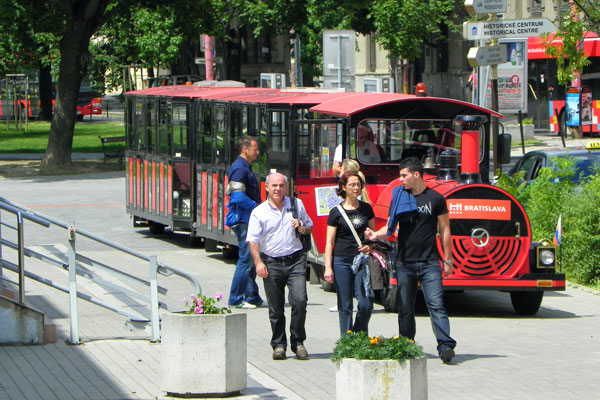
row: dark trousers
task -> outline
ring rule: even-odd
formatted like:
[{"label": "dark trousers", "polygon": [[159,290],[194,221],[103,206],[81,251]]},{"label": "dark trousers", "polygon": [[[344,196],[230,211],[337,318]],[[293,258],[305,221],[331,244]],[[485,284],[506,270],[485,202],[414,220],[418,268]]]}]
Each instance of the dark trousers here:
[{"label": "dark trousers", "polygon": [[285,301],[285,287],[288,286],[288,299],[291,309],[290,334],[290,344],[293,351],[297,345],[302,345],[306,337],[305,324],[307,303],[306,278],[306,256],[302,254],[293,259],[279,260],[264,256],[262,258],[266,265],[269,276],[263,279],[269,310],[269,316],[272,332],[271,346],[274,348],[280,346],[287,348],[286,326],[286,319],[284,311]]},{"label": "dark trousers", "polygon": [[415,311],[415,304],[417,289],[417,283],[420,282],[430,316],[432,327],[438,343],[437,348],[439,355],[448,348],[455,348],[456,342],[450,335],[450,327],[448,315],[443,300],[443,291],[441,269],[439,261],[424,263],[404,263],[396,260],[397,282],[399,291],[398,298],[398,322],[400,335],[407,337],[414,340],[416,332]]},{"label": "dark trousers", "polygon": [[[334,282],[337,296],[338,315],[341,335],[345,335],[349,330],[355,332],[363,331],[368,334],[368,326],[373,307],[373,301],[366,296],[363,279],[361,274],[354,274],[352,270],[353,257],[333,257]],[[357,299],[357,314],[353,324],[353,297]]]}]

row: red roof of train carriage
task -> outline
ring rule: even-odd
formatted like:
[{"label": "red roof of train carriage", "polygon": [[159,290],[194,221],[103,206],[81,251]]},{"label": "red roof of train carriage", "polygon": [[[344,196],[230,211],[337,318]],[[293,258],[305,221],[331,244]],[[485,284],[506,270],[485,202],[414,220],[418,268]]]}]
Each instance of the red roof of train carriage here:
[{"label": "red roof of train carriage", "polygon": [[[430,112],[435,108],[435,112],[443,119],[451,119],[460,114],[468,114],[474,111],[480,114],[503,116],[488,109],[465,102],[452,99],[429,97],[418,97],[414,95],[394,93],[334,92],[287,90],[245,87],[199,87],[183,85],[177,86],[163,86],[128,92],[127,95],[149,95],[169,97],[179,97],[245,103],[300,105],[312,106],[309,111],[344,117],[347,117],[372,108],[388,105],[397,105],[400,113],[403,103],[407,106],[403,114],[404,118],[409,118],[411,113],[416,119],[421,115],[420,111],[427,107]],[[421,109],[414,105],[423,105]]]},{"label": "red roof of train carriage", "polygon": [[440,119],[452,119],[458,115],[476,112],[478,114],[492,115],[500,118],[504,118],[501,114],[485,108],[463,101],[452,99],[432,97],[393,93],[347,93],[349,96],[339,97],[316,105],[308,110],[314,112],[345,117],[351,116],[375,107],[379,107],[389,105],[395,107],[395,111],[398,117],[409,119],[412,117],[416,119],[420,118],[424,115],[423,111],[435,111],[438,115]]},{"label": "red roof of train carriage", "polygon": [[127,92],[126,95],[148,95],[170,97],[180,97],[246,103],[275,104],[300,105],[315,105],[342,96],[354,95],[356,93],[336,92],[308,91],[284,90],[264,88],[244,87],[200,87],[185,85],[179,85],[177,86],[163,86]]}]

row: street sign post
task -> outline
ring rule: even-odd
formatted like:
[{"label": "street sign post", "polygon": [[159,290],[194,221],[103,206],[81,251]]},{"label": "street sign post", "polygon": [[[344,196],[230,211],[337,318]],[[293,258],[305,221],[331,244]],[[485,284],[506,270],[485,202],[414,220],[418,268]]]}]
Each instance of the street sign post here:
[{"label": "street sign post", "polygon": [[504,63],[508,61],[507,53],[508,55],[507,45],[497,45],[495,46],[477,47],[473,47],[469,49],[468,56],[468,61],[471,66],[475,68],[490,65],[495,65]]},{"label": "street sign post", "polygon": [[479,22],[463,22],[463,37],[468,40],[494,39],[505,38],[534,37],[538,37],[544,34],[554,32],[556,29],[555,25],[547,18],[540,18],[536,19],[508,20],[495,20]]},{"label": "street sign post", "polygon": [[467,11],[470,15],[481,14],[504,13],[507,11],[507,0],[467,0],[464,3]]}]

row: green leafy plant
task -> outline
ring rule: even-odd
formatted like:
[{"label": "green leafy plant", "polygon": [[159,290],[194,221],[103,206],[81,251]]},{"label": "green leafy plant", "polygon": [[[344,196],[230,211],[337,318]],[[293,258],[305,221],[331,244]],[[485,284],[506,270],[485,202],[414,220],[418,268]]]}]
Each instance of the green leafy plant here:
[{"label": "green leafy plant", "polygon": [[189,297],[184,298],[185,307],[188,309],[187,314],[227,314],[232,312],[228,307],[219,307],[216,305],[223,297],[222,293],[217,292],[213,298],[207,297],[200,294],[196,296],[193,295]]},{"label": "green leafy plant", "polygon": [[562,243],[558,249],[558,257],[561,270],[565,272],[568,280],[597,288],[600,282],[600,234],[597,227],[600,226],[600,208],[594,205],[600,204],[600,173],[596,172],[576,185],[572,182],[574,161],[572,157],[561,157],[550,160],[556,164],[556,168],[542,168],[534,181],[525,183],[523,171],[511,177],[499,172],[497,185],[511,194],[524,206],[530,221],[532,232],[532,240],[553,238],[559,216],[562,216]]},{"label": "green leafy plant", "polygon": [[351,358],[359,360],[396,360],[402,364],[407,360],[421,358],[425,356],[422,347],[414,342],[414,341],[402,336],[396,336],[392,338],[385,338],[381,336],[370,337],[364,332],[353,332],[349,331],[336,342],[331,359],[333,362],[338,363],[344,358]]}]

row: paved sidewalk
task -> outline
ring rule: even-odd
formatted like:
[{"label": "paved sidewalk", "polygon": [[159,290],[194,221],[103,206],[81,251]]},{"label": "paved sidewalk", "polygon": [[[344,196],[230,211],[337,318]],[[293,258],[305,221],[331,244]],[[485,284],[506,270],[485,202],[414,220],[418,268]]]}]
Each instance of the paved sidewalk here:
[{"label": "paved sidewalk", "polygon": [[[443,365],[437,357],[429,319],[421,302],[417,322],[417,340],[424,348],[428,357],[429,399],[557,399],[593,399],[600,391],[600,371],[597,367],[600,345],[600,315],[600,295],[569,287],[565,293],[552,293],[545,297],[542,309],[534,318],[514,315],[507,293],[473,292],[449,295],[447,302],[450,313],[453,336],[458,340],[457,355],[451,365]],[[124,318],[79,300],[81,346],[71,346],[63,343],[69,336],[68,303],[67,296],[28,279],[27,302],[40,309],[57,325],[59,342],[42,346],[0,346],[0,399],[164,399],[166,394],[160,390],[160,345],[151,343],[143,332],[130,332],[124,328]],[[311,357],[308,361],[296,361],[289,352],[286,361],[273,361],[268,343],[270,336],[267,307],[244,311],[248,316],[248,388],[239,399],[331,399],[335,397],[335,368],[329,358],[338,333],[337,314],[327,311],[335,302],[334,294],[323,292],[317,285],[309,285],[309,302],[306,345]],[[194,249],[158,253],[159,259],[193,273],[200,279],[205,295],[229,287],[234,265],[220,260],[221,256]],[[396,317],[377,306],[370,324],[371,333],[391,336],[397,333]],[[169,291],[176,299],[188,294],[189,286],[184,282],[168,284]],[[120,256],[112,253],[107,256],[117,262]],[[57,271],[54,280],[58,282],[61,271]],[[198,365],[199,371],[210,366]]]}]

